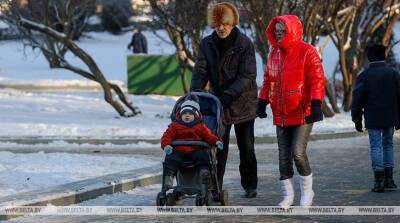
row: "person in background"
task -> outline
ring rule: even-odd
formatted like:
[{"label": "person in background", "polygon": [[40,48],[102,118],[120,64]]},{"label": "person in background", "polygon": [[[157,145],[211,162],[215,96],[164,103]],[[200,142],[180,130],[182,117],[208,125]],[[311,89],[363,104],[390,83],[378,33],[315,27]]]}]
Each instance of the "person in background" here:
[{"label": "person in background", "polygon": [[352,120],[355,124],[355,129],[360,132],[363,132],[362,116],[364,115],[365,126],[368,130],[371,153],[372,168],[374,172],[375,182],[372,192],[384,192],[385,190],[393,190],[397,187],[393,179],[393,169],[394,165],[393,150],[393,141],[394,129],[400,129],[400,77],[398,72],[385,63],[386,56],[386,47],[379,44],[372,44],[367,49],[367,56],[370,63],[368,68],[361,72],[357,79],[353,92],[353,98],[351,112]]},{"label": "person in background", "polygon": [[132,30],[133,34],[131,41],[128,45],[127,47],[129,50],[133,47],[132,52],[135,54],[141,53],[146,54],[148,53],[147,41],[146,37],[142,34],[140,29],[137,27],[136,27]]}]

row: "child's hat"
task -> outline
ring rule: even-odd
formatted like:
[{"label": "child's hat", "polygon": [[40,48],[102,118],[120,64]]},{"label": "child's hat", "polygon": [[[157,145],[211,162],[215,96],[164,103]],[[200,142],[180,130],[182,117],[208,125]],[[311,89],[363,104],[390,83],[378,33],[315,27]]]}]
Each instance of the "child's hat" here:
[{"label": "child's hat", "polygon": [[197,117],[199,116],[200,108],[200,106],[198,102],[199,100],[197,96],[192,94],[189,94],[185,99],[185,101],[181,104],[180,109],[180,115],[181,115],[185,112],[189,112],[193,114]]}]

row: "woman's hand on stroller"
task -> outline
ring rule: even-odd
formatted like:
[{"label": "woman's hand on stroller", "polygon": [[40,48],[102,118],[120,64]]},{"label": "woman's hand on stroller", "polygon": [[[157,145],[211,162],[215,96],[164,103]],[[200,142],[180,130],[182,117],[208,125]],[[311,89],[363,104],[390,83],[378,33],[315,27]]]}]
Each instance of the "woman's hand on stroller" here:
[{"label": "woman's hand on stroller", "polygon": [[217,141],[216,144],[216,145],[219,150],[223,150],[223,143],[221,141]]},{"label": "woman's hand on stroller", "polygon": [[172,154],[173,152],[173,147],[169,145],[168,145],[164,147],[164,152],[168,155]]}]

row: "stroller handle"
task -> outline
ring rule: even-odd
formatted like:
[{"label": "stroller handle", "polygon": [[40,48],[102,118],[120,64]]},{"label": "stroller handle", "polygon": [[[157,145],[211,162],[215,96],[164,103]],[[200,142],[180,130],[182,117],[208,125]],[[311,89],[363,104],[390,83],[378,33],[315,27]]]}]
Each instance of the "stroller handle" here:
[{"label": "stroller handle", "polygon": [[207,143],[203,141],[172,141],[171,146],[200,146],[205,147],[209,149],[212,147]]}]

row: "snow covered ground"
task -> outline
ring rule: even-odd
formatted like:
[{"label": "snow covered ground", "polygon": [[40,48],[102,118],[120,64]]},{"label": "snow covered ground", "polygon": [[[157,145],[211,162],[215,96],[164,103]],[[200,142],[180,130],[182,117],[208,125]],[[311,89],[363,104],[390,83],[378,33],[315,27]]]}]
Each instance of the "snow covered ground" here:
[{"label": "snow covered ground", "polygon": [[[65,92],[47,93],[0,89],[0,117],[2,128],[0,128],[0,137],[8,136],[71,137],[106,138],[122,137],[159,139],[169,122],[168,115],[177,98],[173,97],[150,95],[146,96],[130,95],[131,100],[142,110],[143,115],[127,119],[116,118],[116,112],[103,99],[102,94],[97,92],[87,93]],[[0,84],[29,84],[43,86],[58,86],[62,87],[75,86],[97,86],[92,82],[88,81],[75,74],[65,70],[55,69],[49,69],[47,63],[40,52],[23,47],[21,43],[14,41],[1,41],[0,46]],[[116,36],[106,33],[89,33],[87,38],[82,38],[78,44],[94,58],[108,79],[123,85],[126,83],[127,73],[126,56],[130,53],[126,47],[130,40],[131,32]],[[353,131],[353,126],[348,113],[342,113],[315,125],[314,131],[319,133]],[[156,36],[153,32],[147,31],[143,32],[149,41],[149,54],[171,54],[176,51],[170,43],[161,40],[158,35],[168,40],[165,31],[158,30]],[[323,63],[327,75],[331,75],[337,60],[337,51],[330,42],[325,50]],[[256,119],[255,134],[259,136],[275,134],[275,129],[272,125],[271,114],[269,109],[269,118],[261,120]],[[261,59],[257,55],[257,81],[260,86],[262,82],[263,65]],[[67,55],[80,66],[85,66],[71,55]],[[395,39],[400,38],[399,32],[395,31]],[[399,45],[395,49],[396,55],[400,50]],[[397,24],[395,29],[400,31],[400,24]]]},{"label": "snow covered ground", "polygon": [[[101,93],[50,93],[28,92],[6,89],[0,89],[0,118],[1,122],[0,137],[37,137],[59,137],[63,138],[74,137],[101,138],[112,138],[125,137],[143,139],[159,139],[167,127],[170,122],[169,116],[177,97],[159,96],[155,95],[145,96],[130,96],[134,103],[142,110],[143,114],[132,118],[118,118],[116,113],[109,104],[103,100]],[[342,113],[315,125],[314,132],[322,133],[335,132],[352,131],[353,125],[348,113]],[[255,126],[255,134],[258,136],[271,135],[275,135],[275,128],[272,124],[271,111],[268,110],[269,118],[265,119],[257,119]]]},{"label": "snow covered ground", "polygon": [[160,163],[159,159],[145,156],[125,156],[109,155],[105,156],[97,155],[70,154],[62,153],[45,153],[41,152],[37,153],[20,154],[16,154],[8,152],[0,152],[0,197],[28,191],[40,189],[95,177],[118,172],[152,166]]}]

